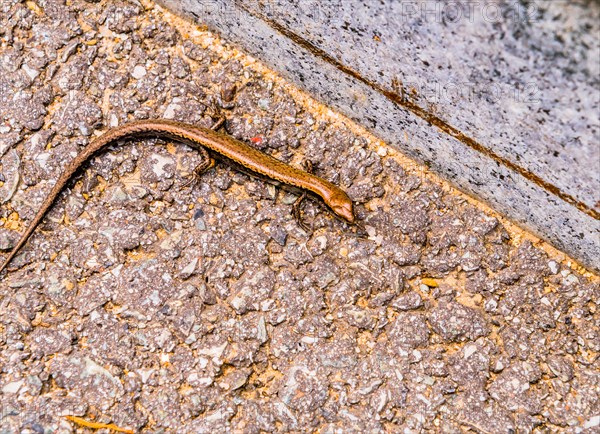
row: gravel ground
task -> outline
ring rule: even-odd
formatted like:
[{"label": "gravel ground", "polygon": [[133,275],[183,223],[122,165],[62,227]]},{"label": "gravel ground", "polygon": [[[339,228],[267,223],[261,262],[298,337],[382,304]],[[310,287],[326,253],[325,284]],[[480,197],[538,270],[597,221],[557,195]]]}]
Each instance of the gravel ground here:
[{"label": "gravel ground", "polygon": [[[0,202],[0,249],[10,249],[64,167],[98,132],[133,119],[167,117],[210,127],[216,106],[223,108],[226,132],[296,166],[307,159],[314,163],[316,173],[347,189],[370,236],[360,238],[355,229],[334,219],[322,205],[310,200],[304,207],[305,219],[315,230],[306,234],[291,216],[293,196],[222,165],[208,171],[193,188],[182,186],[200,157],[187,146],[150,139],[124,141],[94,159],[66,191],[0,283],[0,433],[92,432],[64,418],[69,414],[146,433],[247,432],[598,432],[600,421],[600,323],[598,278],[455,190],[347,122],[313,103],[262,67],[206,32],[200,32],[147,4],[119,1],[0,1]],[[239,89],[230,103],[234,85]]]}]

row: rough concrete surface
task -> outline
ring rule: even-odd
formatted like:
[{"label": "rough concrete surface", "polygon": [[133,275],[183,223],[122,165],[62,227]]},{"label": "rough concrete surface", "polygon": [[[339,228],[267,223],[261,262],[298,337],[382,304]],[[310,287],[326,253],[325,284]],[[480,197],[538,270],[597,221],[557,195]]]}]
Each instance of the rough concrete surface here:
[{"label": "rough concrete surface", "polygon": [[[294,197],[222,165],[208,171],[194,187],[182,187],[200,157],[188,147],[150,138],[125,141],[95,157],[60,199],[0,282],[0,433],[92,432],[64,417],[70,415],[143,433],[249,432],[484,432],[597,432],[600,422],[600,323],[598,278],[449,186],[343,118],[327,111],[253,60],[148,3],[61,1],[23,2],[0,0],[0,201],[0,249],[7,251],[35,212],[62,168],[99,132],[132,119],[164,117],[210,126],[215,105],[223,107],[226,132],[296,166],[306,159],[314,162],[315,172],[347,189],[370,236],[362,237],[313,200],[304,205],[304,218],[315,230],[306,234],[289,214]],[[223,100],[235,84],[239,89],[232,105]]]},{"label": "rough concrete surface", "polygon": [[340,111],[410,157],[424,163],[463,190],[482,199],[499,212],[600,272],[600,81],[600,2],[585,0],[407,0],[385,1],[339,0],[323,2],[316,0],[289,1],[223,0],[159,0],[173,10],[215,30],[227,40],[240,46],[328,105]]}]

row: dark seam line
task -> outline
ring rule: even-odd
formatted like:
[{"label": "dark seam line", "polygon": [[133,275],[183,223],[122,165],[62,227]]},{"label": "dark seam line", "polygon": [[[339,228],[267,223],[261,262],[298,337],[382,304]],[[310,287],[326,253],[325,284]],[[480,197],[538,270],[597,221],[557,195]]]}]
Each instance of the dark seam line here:
[{"label": "dark seam line", "polygon": [[596,220],[600,220],[600,212],[589,207],[584,203],[579,201],[569,194],[562,191],[554,185],[546,181],[537,175],[501,156],[496,154],[456,128],[450,125],[438,117],[428,112],[413,102],[403,98],[395,92],[390,91],[375,83],[363,77],[357,72],[340,62],[324,51],[298,35],[290,31],[278,23],[254,11],[249,10],[241,3],[237,4],[248,13],[260,19],[272,27],[272,28],[321,59],[332,65],[342,72],[352,77],[382,94],[394,103],[403,107],[457,140],[502,165],[516,172],[566,202],[576,207]]}]

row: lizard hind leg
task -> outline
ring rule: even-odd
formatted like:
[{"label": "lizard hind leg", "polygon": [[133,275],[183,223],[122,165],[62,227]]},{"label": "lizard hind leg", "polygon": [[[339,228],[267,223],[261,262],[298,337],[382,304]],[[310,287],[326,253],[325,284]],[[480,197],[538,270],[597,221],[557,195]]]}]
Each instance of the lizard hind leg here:
[{"label": "lizard hind leg", "polygon": [[[193,184],[198,183],[202,174],[215,166],[215,161],[210,155],[206,149],[202,147],[198,147],[197,149],[199,153],[202,160],[201,163],[196,166],[189,178],[181,187],[185,188]],[[220,113],[217,108],[215,114],[216,120],[211,127],[212,130],[216,131],[222,127],[225,121],[225,119]]]},{"label": "lizard hind leg", "polygon": [[181,186],[184,188],[197,183],[200,179],[203,173],[209,170],[215,166],[215,160],[211,157],[206,149],[202,148],[197,148],[200,154],[202,161],[197,165],[193,171],[189,176],[189,179]]},{"label": "lizard hind leg", "polygon": [[303,192],[295,201],[292,206],[292,213],[297,223],[305,232],[309,234],[313,232],[312,228],[307,225],[304,221],[302,217],[301,208],[302,203],[303,203],[307,196],[307,192]]}]

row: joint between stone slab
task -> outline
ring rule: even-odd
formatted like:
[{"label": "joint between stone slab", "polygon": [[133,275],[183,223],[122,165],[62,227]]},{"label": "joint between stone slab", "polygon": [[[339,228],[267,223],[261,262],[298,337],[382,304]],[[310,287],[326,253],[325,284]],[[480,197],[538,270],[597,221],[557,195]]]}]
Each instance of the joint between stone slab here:
[{"label": "joint between stone slab", "polygon": [[291,31],[275,21],[246,7],[243,3],[238,3],[239,7],[249,14],[263,21],[273,29],[337,69],[375,90],[394,103],[402,107],[469,147],[513,171],[557,197],[595,219],[600,221],[600,213],[536,174],[493,152],[480,143],[460,131],[437,116],[429,112],[413,102],[403,97],[396,92],[391,91],[376,83],[364,77],[356,71],[340,62],[324,51],[302,37]]}]

